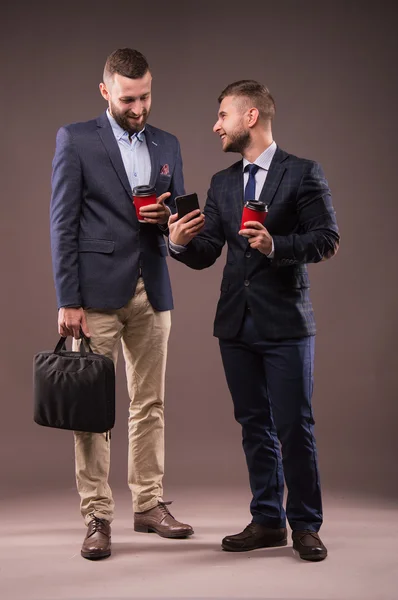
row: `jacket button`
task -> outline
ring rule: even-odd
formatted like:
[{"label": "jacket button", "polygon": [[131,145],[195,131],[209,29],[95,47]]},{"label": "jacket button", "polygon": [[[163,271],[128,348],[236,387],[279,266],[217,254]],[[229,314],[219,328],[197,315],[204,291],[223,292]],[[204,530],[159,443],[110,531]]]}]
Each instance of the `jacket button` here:
[{"label": "jacket button", "polygon": [[251,252],[246,252],[245,255],[246,258],[250,258],[251,256]]},{"label": "jacket button", "polygon": [[250,281],[249,280],[245,280],[244,283],[244,284],[247,288],[250,284]]}]

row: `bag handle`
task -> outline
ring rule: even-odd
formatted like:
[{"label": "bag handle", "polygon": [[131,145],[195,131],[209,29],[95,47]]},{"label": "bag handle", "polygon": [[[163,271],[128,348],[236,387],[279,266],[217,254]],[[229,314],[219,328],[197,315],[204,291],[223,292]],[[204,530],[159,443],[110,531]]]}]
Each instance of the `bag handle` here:
[{"label": "bag handle", "polygon": [[[81,327],[80,330],[80,337],[81,341],[80,348],[80,355],[85,358],[87,355],[86,349],[84,344],[87,344],[88,350],[91,353],[93,353],[89,341],[89,339],[84,333]],[[66,349],[66,337],[61,336],[54,350],[54,353],[58,354]]]},{"label": "bag handle", "polygon": [[54,350],[54,353],[59,354],[61,351],[66,350],[66,346],[65,341],[66,343],[66,338],[61,336]]},{"label": "bag handle", "polygon": [[86,343],[89,351],[91,353],[93,353],[89,342],[89,338],[85,335],[81,327],[80,328],[80,340],[81,338],[80,350],[81,356],[86,356],[86,351],[84,347],[84,343]]}]

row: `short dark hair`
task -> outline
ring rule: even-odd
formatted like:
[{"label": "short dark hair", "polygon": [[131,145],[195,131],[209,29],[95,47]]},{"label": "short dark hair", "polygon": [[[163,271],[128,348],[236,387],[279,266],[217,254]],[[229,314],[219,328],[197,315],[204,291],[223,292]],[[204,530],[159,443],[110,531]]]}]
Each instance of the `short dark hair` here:
[{"label": "short dark hair", "polygon": [[224,98],[228,96],[247,98],[254,107],[258,109],[261,119],[266,120],[272,120],[275,114],[275,102],[267,87],[254,80],[240,80],[229,85],[223,90],[218,99],[219,104]]},{"label": "short dark hair", "polygon": [[105,64],[103,76],[104,80],[112,78],[115,73],[133,79],[141,78],[148,72],[149,68],[147,60],[139,51],[129,48],[123,48],[114,51],[113,53],[108,56]]}]

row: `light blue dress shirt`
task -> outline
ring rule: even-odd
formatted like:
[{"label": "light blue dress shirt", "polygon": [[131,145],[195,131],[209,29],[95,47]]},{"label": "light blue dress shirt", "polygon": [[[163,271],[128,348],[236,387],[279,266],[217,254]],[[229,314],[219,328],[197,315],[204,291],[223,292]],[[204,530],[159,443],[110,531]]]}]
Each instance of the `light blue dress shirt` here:
[{"label": "light blue dress shirt", "polygon": [[119,147],[127,176],[132,189],[139,185],[149,185],[151,176],[151,162],[144,132],[145,127],[138,133],[132,135],[130,140],[128,132],[121,128],[112,116],[108,109],[106,113]]}]

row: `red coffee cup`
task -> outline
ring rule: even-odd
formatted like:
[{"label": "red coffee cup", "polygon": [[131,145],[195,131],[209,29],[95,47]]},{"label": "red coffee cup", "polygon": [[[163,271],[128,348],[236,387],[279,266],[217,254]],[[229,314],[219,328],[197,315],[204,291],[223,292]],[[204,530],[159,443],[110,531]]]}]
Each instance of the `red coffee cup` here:
[{"label": "red coffee cup", "polygon": [[140,207],[147,206],[152,204],[156,204],[156,192],[154,187],[149,185],[142,185],[134,187],[133,192],[133,202],[135,206],[137,218],[139,222],[144,223],[146,222],[142,217],[140,213]]},{"label": "red coffee cup", "polygon": [[267,205],[262,202],[254,200],[250,200],[245,202],[243,210],[241,225],[241,229],[244,229],[244,223],[250,221],[255,221],[264,224],[268,211]]}]

